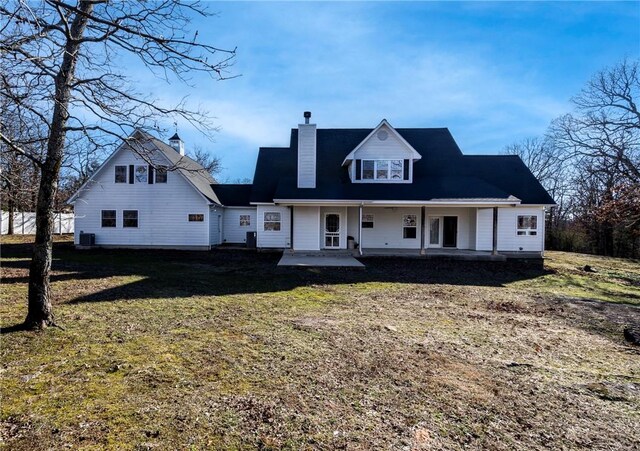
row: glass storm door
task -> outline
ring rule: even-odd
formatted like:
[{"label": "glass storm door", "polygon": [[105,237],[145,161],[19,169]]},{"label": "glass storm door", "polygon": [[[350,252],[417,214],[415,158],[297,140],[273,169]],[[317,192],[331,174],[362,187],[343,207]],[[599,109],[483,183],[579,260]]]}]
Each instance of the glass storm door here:
[{"label": "glass storm door", "polygon": [[340,215],[336,213],[330,213],[325,215],[325,225],[324,232],[325,236],[324,247],[327,248],[339,248],[340,244]]}]

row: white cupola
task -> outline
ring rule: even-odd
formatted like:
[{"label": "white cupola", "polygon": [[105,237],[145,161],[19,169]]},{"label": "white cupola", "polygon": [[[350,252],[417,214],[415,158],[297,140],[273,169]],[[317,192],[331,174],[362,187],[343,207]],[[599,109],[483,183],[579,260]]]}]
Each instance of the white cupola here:
[{"label": "white cupola", "polygon": [[169,140],[169,145],[181,155],[185,155],[184,143],[180,138],[176,132]]}]

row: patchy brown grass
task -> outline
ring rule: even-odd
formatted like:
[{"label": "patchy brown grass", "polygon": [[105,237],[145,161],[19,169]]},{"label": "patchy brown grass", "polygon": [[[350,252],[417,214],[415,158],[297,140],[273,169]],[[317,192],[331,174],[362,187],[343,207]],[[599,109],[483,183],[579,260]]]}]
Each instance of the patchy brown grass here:
[{"label": "patchy brown grass", "polygon": [[[639,273],[638,263],[606,259],[607,270],[599,258],[553,253],[545,269],[533,266],[379,259],[367,261],[366,271],[288,270],[274,268],[278,256],[219,251],[207,253],[104,251],[78,252],[63,242],[57,245],[53,279],[57,316],[67,330],[50,329],[39,333],[18,332],[2,335],[0,429],[4,448],[23,450],[75,447],[90,449],[506,449],[631,449],[640,442],[640,352],[623,341],[621,330],[629,322],[640,323],[636,289],[627,290],[625,275]],[[0,318],[4,328],[24,319],[29,246],[3,240]],[[599,272],[583,275],[607,286],[607,293],[591,291],[586,297],[575,291],[570,276],[582,262],[583,258]],[[617,302],[601,302],[614,293]]]}]

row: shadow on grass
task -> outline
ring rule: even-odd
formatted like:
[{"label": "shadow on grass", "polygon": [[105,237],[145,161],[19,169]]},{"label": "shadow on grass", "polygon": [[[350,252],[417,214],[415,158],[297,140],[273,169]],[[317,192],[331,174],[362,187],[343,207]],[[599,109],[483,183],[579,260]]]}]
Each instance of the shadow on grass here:
[{"label": "shadow on grass", "polygon": [[0,328],[0,335],[3,335],[12,333],[17,332],[29,330],[28,329],[23,322],[12,326],[4,327]]},{"label": "shadow on grass", "polygon": [[[477,262],[403,259],[399,258],[367,258],[365,270],[344,268],[280,268],[276,266],[281,253],[258,253],[254,251],[221,249],[208,252],[155,250],[103,250],[78,251],[68,244],[55,245],[53,270],[63,272],[52,276],[52,281],[87,280],[121,276],[139,279],[134,281],[71,299],[69,303],[96,302],[109,302],[127,299],[173,298],[278,292],[311,285],[346,284],[370,282],[463,285],[498,287],[516,281],[536,278],[551,273],[543,268],[542,261]],[[3,245],[3,257],[12,258],[29,257],[31,246],[26,244]],[[28,258],[5,261],[3,267],[28,269],[29,262]],[[27,283],[27,276],[3,278],[3,283]]]}]

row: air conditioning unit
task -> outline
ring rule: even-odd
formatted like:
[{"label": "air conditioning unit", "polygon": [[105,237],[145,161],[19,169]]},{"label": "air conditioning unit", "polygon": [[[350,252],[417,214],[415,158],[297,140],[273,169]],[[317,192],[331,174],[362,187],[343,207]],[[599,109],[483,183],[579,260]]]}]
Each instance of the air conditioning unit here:
[{"label": "air conditioning unit", "polygon": [[81,246],[95,246],[95,234],[91,233],[80,233],[79,237],[79,241]]}]

